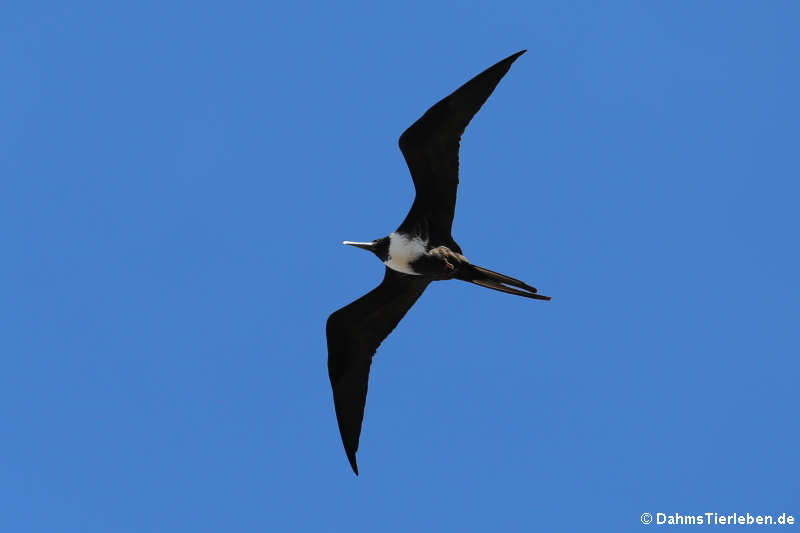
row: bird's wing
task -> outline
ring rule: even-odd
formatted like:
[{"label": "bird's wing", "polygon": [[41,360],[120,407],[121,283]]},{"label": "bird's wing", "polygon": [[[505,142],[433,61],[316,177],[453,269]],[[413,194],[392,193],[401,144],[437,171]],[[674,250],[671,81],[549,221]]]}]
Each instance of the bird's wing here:
[{"label": "bird's wing", "polygon": [[328,349],[328,367],[338,424],[346,453],[354,472],[358,474],[356,458],[366,398],[369,372],[372,358],[381,342],[386,338],[427,287],[429,280],[416,276],[400,273],[387,267],[382,283],[364,296],[331,314],[327,321],[326,330]]},{"label": "bird's wing", "polygon": [[[448,244],[451,240],[451,230],[455,207],[458,179],[460,139],[466,127],[516,59],[526,51],[522,50],[495,64],[476,76],[433,106],[400,136],[399,145],[407,163],[416,188],[416,198],[408,214],[398,230],[405,233],[427,232],[432,245]],[[422,223],[428,227],[417,227]]]}]

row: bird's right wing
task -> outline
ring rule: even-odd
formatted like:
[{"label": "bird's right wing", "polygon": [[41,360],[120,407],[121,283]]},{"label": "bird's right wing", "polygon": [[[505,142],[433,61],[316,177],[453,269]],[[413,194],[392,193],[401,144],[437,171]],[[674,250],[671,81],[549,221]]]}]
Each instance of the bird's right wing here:
[{"label": "bird's right wing", "polygon": [[[434,105],[400,136],[399,145],[411,173],[416,191],[415,200],[408,214],[398,230],[405,233],[417,234],[422,230],[427,232],[433,245],[450,244],[458,183],[460,139],[468,124],[491,94],[511,65],[526,50],[522,50],[493,65],[467,82],[451,94]],[[421,221],[427,222],[427,228],[412,227]]]},{"label": "bird's right wing", "polygon": [[372,358],[381,343],[395,327],[423,292],[430,281],[418,276],[403,274],[387,267],[382,283],[364,296],[331,314],[327,321],[326,330],[328,349],[328,370],[332,387],[336,414],[341,436],[346,453],[354,472],[358,474],[356,458],[366,398],[369,373]]}]

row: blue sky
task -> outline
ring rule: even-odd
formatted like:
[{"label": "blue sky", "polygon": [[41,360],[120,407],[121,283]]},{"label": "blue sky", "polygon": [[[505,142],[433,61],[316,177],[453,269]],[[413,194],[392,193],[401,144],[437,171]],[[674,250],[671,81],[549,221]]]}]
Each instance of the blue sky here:
[{"label": "blue sky", "polygon": [[[0,290],[0,530],[17,532],[306,531],[636,531],[641,513],[800,513],[797,410],[800,345],[798,272],[799,6],[793,2],[680,2],[246,3],[162,2],[61,4],[11,1],[0,8]],[[414,193],[396,138],[429,106],[495,61],[527,48],[467,130],[462,144],[461,183],[454,235],[472,261],[537,285],[553,302],[530,301],[456,282],[434,284],[381,348],[374,362],[357,478],[350,472],[337,432],[327,375],[324,324],[329,313],[377,285],[383,268],[371,255],[339,244],[343,240],[371,240],[393,231],[405,214]]]}]

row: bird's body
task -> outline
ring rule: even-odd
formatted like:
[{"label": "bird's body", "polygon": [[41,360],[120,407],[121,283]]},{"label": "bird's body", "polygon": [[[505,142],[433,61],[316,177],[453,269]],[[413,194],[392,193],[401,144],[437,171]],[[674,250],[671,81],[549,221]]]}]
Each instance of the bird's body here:
[{"label": "bird's body", "polygon": [[399,272],[412,275],[422,275],[415,268],[416,262],[427,253],[427,249],[428,241],[417,235],[410,235],[398,232],[394,232],[389,235],[389,241],[388,256],[384,263],[388,267]]},{"label": "bird's body", "polygon": [[458,155],[460,138],[467,125],[523,50],[497,63],[436,104],[401,135],[399,143],[414,181],[416,197],[408,214],[397,230],[385,237],[368,242],[343,242],[373,252],[386,266],[383,282],[364,296],[333,313],[327,320],[328,366],[338,424],[346,453],[354,472],[359,474],[355,458],[360,436],[371,360],[379,346],[432,281],[458,279],[503,292],[541,300],[551,299],[537,293],[536,289],[519,280],[475,265],[468,261],[451,235],[458,182]]},{"label": "bird's body", "polygon": [[346,241],[342,243],[368,249],[374,252],[385,265],[395,271],[405,274],[419,276],[427,276],[436,280],[453,278],[457,272],[456,266],[468,262],[464,256],[443,245],[432,247],[424,235],[407,234],[398,231],[392,233],[386,238],[367,243],[359,243]]}]

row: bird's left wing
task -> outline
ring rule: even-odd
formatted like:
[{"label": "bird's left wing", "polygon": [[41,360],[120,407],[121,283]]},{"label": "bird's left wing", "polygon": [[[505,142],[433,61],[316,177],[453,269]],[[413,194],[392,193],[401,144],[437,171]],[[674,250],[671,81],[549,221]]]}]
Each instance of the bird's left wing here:
[{"label": "bird's left wing", "polygon": [[[397,230],[405,233],[419,233],[423,228],[434,245],[457,246],[450,235],[454,214],[458,184],[459,154],[460,139],[468,124],[485,102],[516,59],[526,51],[522,50],[502,60],[474,77],[448,96],[438,102],[429,109],[400,136],[399,145],[408,165],[415,186],[416,196],[409,213]],[[424,220],[425,228],[413,227]]]},{"label": "bird's left wing", "polygon": [[387,267],[382,283],[364,296],[331,314],[327,321],[326,330],[328,349],[328,370],[333,392],[336,415],[344,447],[352,468],[358,474],[356,458],[367,392],[369,371],[372,358],[381,343],[395,327],[423,292],[430,281],[418,276],[403,274]]}]

